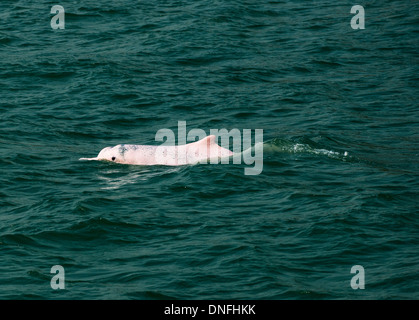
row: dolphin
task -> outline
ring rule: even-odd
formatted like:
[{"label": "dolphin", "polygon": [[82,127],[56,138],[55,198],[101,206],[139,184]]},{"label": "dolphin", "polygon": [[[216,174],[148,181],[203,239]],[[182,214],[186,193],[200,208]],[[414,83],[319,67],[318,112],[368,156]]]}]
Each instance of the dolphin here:
[{"label": "dolphin", "polygon": [[161,165],[174,166],[201,163],[206,163],[210,160],[214,159],[218,159],[232,156],[234,153],[228,149],[222,147],[217,144],[215,135],[210,135],[198,141],[183,145],[177,146],[159,145],[161,146],[144,145],[122,144],[111,147],[107,147],[101,150],[96,158],[81,158],[78,160],[105,160],[121,164],[140,165]]}]

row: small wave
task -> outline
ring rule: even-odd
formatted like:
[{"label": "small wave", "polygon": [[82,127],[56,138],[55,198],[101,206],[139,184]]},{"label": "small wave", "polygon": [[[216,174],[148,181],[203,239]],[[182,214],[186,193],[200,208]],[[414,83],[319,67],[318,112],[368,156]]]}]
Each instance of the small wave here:
[{"label": "small wave", "polygon": [[121,176],[119,170],[113,169],[106,171],[104,175],[99,176],[99,179],[105,182],[106,186],[105,186],[100,189],[107,190],[113,190],[118,189],[126,185],[138,183],[138,181],[147,181],[153,178],[164,175],[173,173],[182,170],[182,167],[164,167],[164,170],[158,170],[154,167],[149,168],[141,168],[141,171],[136,170],[125,175]]},{"label": "small wave", "polygon": [[320,146],[315,143],[309,139],[303,137],[304,142],[297,140],[298,141],[283,139],[276,138],[269,141],[264,144],[264,152],[269,153],[277,153],[277,152],[293,154],[309,154],[321,156],[325,156],[330,158],[339,160],[346,161],[354,157],[347,151],[343,150],[343,151],[330,150],[325,146]]}]

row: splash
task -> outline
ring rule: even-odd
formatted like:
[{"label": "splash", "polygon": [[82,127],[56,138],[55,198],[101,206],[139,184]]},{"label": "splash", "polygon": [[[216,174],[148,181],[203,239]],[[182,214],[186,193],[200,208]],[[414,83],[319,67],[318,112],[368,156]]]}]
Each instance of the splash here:
[{"label": "splash", "polygon": [[320,145],[307,138],[287,139],[274,138],[264,144],[264,151],[267,153],[276,153],[303,154],[310,154],[320,156],[325,156],[330,158],[339,160],[346,161],[352,158],[352,156],[350,156],[348,151],[342,151],[332,150],[325,146]]}]

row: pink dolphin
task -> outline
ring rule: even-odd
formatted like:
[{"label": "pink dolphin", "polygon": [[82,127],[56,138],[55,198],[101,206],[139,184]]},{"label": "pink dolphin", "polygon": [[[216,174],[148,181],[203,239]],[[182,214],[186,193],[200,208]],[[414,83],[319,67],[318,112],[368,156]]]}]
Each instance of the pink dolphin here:
[{"label": "pink dolphin", "polygon": [[217,136],[211,135],[196,142],[178,146],[169,146],[163,145],[159,146],[123,144],[112,147],[107,147],[101,150],[96,158],[81,158],[78,160],[106,160],[121,164],[142,165],[166,165],[171,166],[191,164],[206,162],[211,159],[217,159],[232,156],[233,152],[218,145],[215,140]]}]

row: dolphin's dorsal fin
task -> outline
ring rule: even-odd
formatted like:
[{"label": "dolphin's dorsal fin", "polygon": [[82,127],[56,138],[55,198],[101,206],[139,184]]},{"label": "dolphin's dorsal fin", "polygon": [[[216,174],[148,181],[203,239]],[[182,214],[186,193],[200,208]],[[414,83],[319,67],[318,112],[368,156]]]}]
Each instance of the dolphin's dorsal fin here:
[{"label": "dolphin's dorsal fin", "polygon": [[211,144],[215,144],[216,142],[216,136],[214,135],[210,135],[196,142],[197,144],[201,145],[205,145],[210,146]]},{"label": "dolphin's dorsal fin", "polygon": [[212,147],[214,150],[216,144],[216,148],[217,147],[219,147],[216,143],[216,136],[214,135],[209,135],[202,139],[192,143],[186,145],[186,149],[189,157],[197,158],[205,158],[205,159],[210,155]]},{"label": "dolphin's dorsal fin", "polygon": [[194,143],[188,150],[188,154],[192,155],[193,153],[195,159],[199,158],[199,160],[207,161],[209,159],[216,159],[233,155],[233,153],[228,149],[222,147],[218,145],[217,140],[217,135],[210,135]]},{"label": "dolphin's dorsal fin", "polygon": [[211,153],[211,148],[212,148],[216,147],[214,145],[217,147],[219,147],[217,143],[216,142],[216,136],[214,135],[210,135],[196,142],[196,146],[198,150],[202,150],[200,152],[205,154],[206,155],[210,155]]}]

